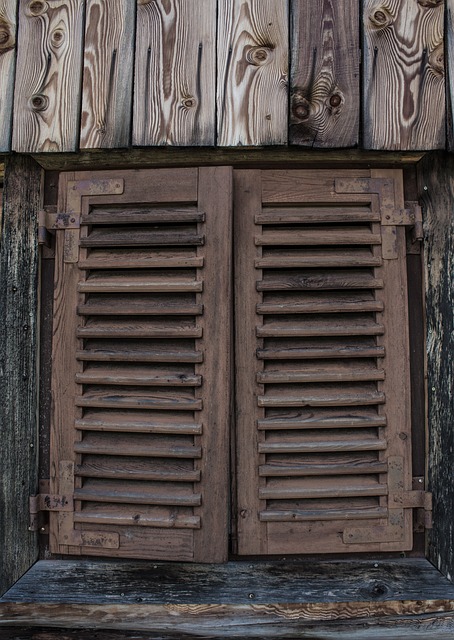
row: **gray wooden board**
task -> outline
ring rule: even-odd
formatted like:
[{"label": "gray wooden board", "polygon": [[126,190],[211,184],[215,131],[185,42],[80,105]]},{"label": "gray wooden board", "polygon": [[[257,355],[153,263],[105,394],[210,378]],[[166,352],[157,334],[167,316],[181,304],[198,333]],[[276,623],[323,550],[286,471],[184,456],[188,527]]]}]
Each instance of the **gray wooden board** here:
[{"label": "gray wooden board", "polygon": [[40,561],[0,599],[0,613],[2,604],[10,602],[32,603],[99,604],[257,604],[275,602],[319,603],[385,601],[454,599],[454,587],[425,559],[395,559],[397,560],[315,561],[233,562],[222,565],[112,561],[71,560],[65,561]]},{"label": "gray wooden board", "polygon": [[454,351],[454,285],[452,276],[454,269],[454,224],[453,205],[454,183],[454,158],[446,153],[434,153],[427,156],[418,167],[418,187],[423,206],[424,226],[426,303],[429,448],[429,489],[434,495],[433,527],[429,537],[429,556],[442,573],[454,579],[454,488],[453,477],[454,455],[454,433],[453,429],[454,413],[453,395],[454,391],[454,365],[452,355]]},{"label": "gray wooden board", "polygon": [[40,198],[41,169],[31,158],[16,155],[8,159],[6,166],[3,200],[3,216],[1,228],[0,259],[0,384],[1,391],[0,416],[1,433],[0,464],[2,480],[0,484],[0,593],[2,593],[22,575],[37,558],[37,535],[29,531],[28,497],[37,491],[38,432],[36,423],[37,403],[37,355],[38,265],[37,220]]}]

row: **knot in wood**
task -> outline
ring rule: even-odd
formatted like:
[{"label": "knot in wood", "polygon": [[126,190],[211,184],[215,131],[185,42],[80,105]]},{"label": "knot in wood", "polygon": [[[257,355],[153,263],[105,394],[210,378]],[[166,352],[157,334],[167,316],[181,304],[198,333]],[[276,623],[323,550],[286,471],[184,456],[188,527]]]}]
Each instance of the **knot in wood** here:
[{"label": "knot in wood", "polygon": [[340,94],[339,93],[335,93],[330,97],[329,102],[330,106],[334,108],[335,108],[340,106],[342,102],[342,98]]},{"label": "knot in wood", "polygon": [[34,94],[30,99],[31,108],[35,111],[41,111],[45,110],[48,106],[49,102],[48,97],[42,94]]},{"label": "knot in wood", "polygon": [[63,29],[56,29],[52,32],[51,37],[51,41],[52,45],[56,48],[60,47],[63,43],[65,39],[65,33]]},{"label": "knot in wood", "polygon": [[49,8],[48,3],[42,0],[34,0],[28,4],[28,12],[30,16],[36,17],[41,15],[47,12],[48,8]]},{"label": "knot in wood", "polygon": [[196,103],[196,100],[192,97],[186,97],[182,102],[183,106],[189,109],[194,107]]},{"label": "knot in wood", "polygon": [[15,42],[9,23],[4,22],[0,20],[0,54],[14,48]]},{"label": "knot in wood", "polygon": [[428,8],[434,8],[443,4],[444,0],[418,0],[418,4],[423,7]]},{"label": "knot in wood", "polygon": [[300,96],[296,98],[292,106],[292,113],[296,118],[300,120],[304,120],[308,118],[310,114],[310,105],[308,101],[304,97]]},{"label": "knot in wood", "polygon": [[382,29],[387,27],[393,23],[393,17],[385,7],[376,10],[370,14],[369,19],[373,26],[378,29]]},{"label": "knot in wood", "polygon": [[440,43],[429,55],[429,65],[435,73],[435,74],[439,76],[443,76],[445,71],[444,68],[444,49],[443,44]]},{"label": "knot in wood", "polygon": [[246,54],[246,60],[251,64],[255,66],[262,66],[268,62],[271,58],[271,54],[272,52],[271,48],[264,47],[260,46],[256,46],[249,49]]}]

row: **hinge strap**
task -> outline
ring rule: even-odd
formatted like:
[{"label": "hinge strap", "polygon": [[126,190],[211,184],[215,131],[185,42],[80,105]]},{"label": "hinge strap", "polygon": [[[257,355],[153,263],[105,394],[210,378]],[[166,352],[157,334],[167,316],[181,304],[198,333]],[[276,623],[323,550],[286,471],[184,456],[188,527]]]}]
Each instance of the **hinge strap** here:
[{"label": "hinge strap", "polygon": [[39,516],[40,512],[49,511],[62,511],[71,512],[74,508],[74,502],[72,497],[52,494],[39,494],[29,497],[29,511],[30,515],[29,528],[30,531],[39,531]]}]

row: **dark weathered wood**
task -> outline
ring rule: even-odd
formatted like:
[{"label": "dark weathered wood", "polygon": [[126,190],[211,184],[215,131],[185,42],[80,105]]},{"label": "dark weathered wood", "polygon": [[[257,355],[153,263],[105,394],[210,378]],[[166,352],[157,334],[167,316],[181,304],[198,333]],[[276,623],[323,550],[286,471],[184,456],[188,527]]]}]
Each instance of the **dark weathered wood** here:
[{"label": "dark weathered wood", "polygon": [[358,2],[354,0],[340,2],[335,0],[324,0],[317,3],[297,2],[291,3],[292,16],[291,49],[291,93],[289,138],[291,143],[318,148],[336,148],[356,146],[358,142],[360,106],[359,101],[359,57]]},{"label": "dark weathered wood", "polygon": [[125,0],[119,2],[104,0],[91,0],[87,6],[85,35],[80,148],[97,148],[128,147],[130,139],[132,95],[134,39],[135,31],[135,0]]},{"label": "dark weathered wood", "polygon": [[[383,634],[392,639],[411,637],[449,639],[454,627],[454,587],[425,560],[379,560],[315,562],[231,563],[224,565],[193,565],[129,562],[41,561],[0,600],[0,623],[4,632],[12,635],[14,625],[18,634],[25,625],[36,627],[48,625],[64,628],[71,639],[71,629],[78,628],[82,638],[85,628],[98,635],[107,630],[120,639],[119,631],[126,633],[136,629],[135,638],[153,632],[155,637],[194,637],[293,637],[326,639],[383,638]],[[4,635],[15,640],[22,636]],[[104,580],[108,569],[109,580]]]},{"label": "dark weathered wood", "polygon": [[10,147],[11,139],[14,85],[16,38],[16,22],[17,0],[1,0],[0,3],[0,152],[9,151]]},{"label": "dark weathered wood", "polygon": [[286,0],[221,0],[218,4],[218,38],[217,59],[218,68],[217,89],[217,121],[218,145],[223,146],[248,145],[274,145],[287,143],[288,77],[288,9]]},{"label": "dark weathered wood", "polygon": [[34,159],[45,169],[76,170],[74,169],[139,168],[158,166],[179,166],[234,165],[239,167],[258,166],[274,166],[283,162],[287,166],[326,167],[327,162],[344,167],[363,167],[365,163],[371,166],[413,164],[421,159],[424,154],[416,152],[409,153],[391,152],[366,152],[348,149],[338,151],[332,150],[306,150],[298,148],[288,148],[278,147],[271,149],[250,148],[246,151],[242,149],[200,148],[168,148],[99,151],[87,151],[76,154],[34,154]]},{"label": "dark weathered wood", "polygon": [[[224,564],[191,564],[130,561],[62,560],[40,561],[0,599],[0,620],[5,624],[4,612],[6,603],[27,603],[39,605],[78,604],[85,607],[107,605],[185,605],[231,604],[244,605],[283,603],[325,604],[363,602],[377,608],[384,602],[421,600],[434,601],[454,601],[454,586],[425,559],[387,559],[369,558],[360,560],[328,560],[324,561],[304,560],[265,562],[231,562]],[[109,580],[105,579],[108,570]]]},{"label": "dark weathered wood", "polygon": [[19,2],[19,41],[14,100],[13,138],[12,147],[15,151],[25,152],[76,151],[79,134],[80,92],[80,82],[82,71],[82,48],[84,4],[83,0],[54,0],[50,3],[43,0],[35,2]]},{"label": "dark weathered wood", "polygon": [[137,9],[137,41],[135,55],[133,145],[213,145],[215,141],[215,58],[216,4],[210,0],[175,0],[171,3],[161,0],[140,0]]},{"label": "dark weathered wood", "polygon": [[0,276],[0,378],[2,393],[0,405],[0,421],[2,432],[2,444],[0,448],[0,467],[3,471],[0,496],[0,548],[2,552],[2,570],[0,574],[0,592],[4,591],[27,570],[37,557],[37,535],[28,531],[28,497],[37,491],[38,428],[36,423],[37,407],[37,338],[38,282],[37,216],[41,203],[41,169],[32,159],[14,155],[7,163],[3,196],[3,215],[1,233]]},{"label": "dark weathered wood", "polygon": [[363,4],[363,23],[364,27],[363,50],[364,59],[363,78],[363,144],[365,149],[397,150],[434,149],[445,148],[445,75],[443,55],[443,30],[444,2],[437,0],[398,0],[392,3],[378,3],[374,0],[366,0]]},{"label": "dark weathered wood", "polygon": [[454,159],[450,156],[441,153],[429,155],[418,167],[418,186],[424,209],[426,311],[427,335],[429,454],[429,488],[434,494],[434,525],[429,538],[429,557],[440,570],[452,580],[454,576],[454,534],[452,523],[454,516],[454,484],[452,480],[452,471],[454,464],[454,433],[453,429],[454,415],[453,399],[454,393],[454,368],[452,355],[454,351],[454,325],[453,318],[454,296],[453,272],[454,268],[454,220],[452,203],[454,191]]}]

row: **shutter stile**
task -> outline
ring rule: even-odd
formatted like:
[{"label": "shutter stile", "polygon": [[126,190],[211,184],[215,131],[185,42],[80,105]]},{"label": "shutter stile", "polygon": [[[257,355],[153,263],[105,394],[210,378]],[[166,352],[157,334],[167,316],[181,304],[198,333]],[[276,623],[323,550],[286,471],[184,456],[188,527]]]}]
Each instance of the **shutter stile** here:
[{"label": "shutter stile", "polygon": [[[128,173],[126,177],[126,194],[118,199],[94,198],[82,204],[77,285],[77,314],[74,387],[75,441],[73,445],[75,510],[73,516],[74,530],[118,533],[120,543],[115,551],[84,546],[82,553],[176,560],[194,560],[198,552],[194,533],[203,528],[203,510],[209,489],[200,459],[209,453],[209,432],[217,425],[206,423],[206,409],[211,383],[206,384],[201,368],[212,354],[205,344],[205,313],[211,313],[212,286],[205,274],[205,266],[215,269],[211,254],[207,260],[206,235],[215,213],[214,209],[201,212],[199,200],[203,197],[203,185],[197,183],[198,172],[194,172],[193,202],[178,202],[178,170],[174,170],[168,185],[169,201],[149,203],[147,188],[134,186],[128,194]],[[208,548],[206,561],[222,560],[227,550],[211,552]],[[148,172],[146,177],[151,184],[155,178],[160,190],[160,170]],[[214,517],[222,521],[227,502],[220,501]],[[225,431],[228,415],[218,417],[220,433]],[[221,274],[228,269],[228,264],[216,264]],[[228,339],[228,329],[225,337],[218,335],[221,345]],[[222,475],[226,469],[219,465],[216,471]]]},{"label": "shutter stile", "polygon": [[[247,313],[256,326],[249,352],[242,355],[237,383],[238,409],[238,550],[241,554],[343,552],[408,549],[411,530],[397,539],[392,527],[386,539],[387,523],[392,515],[387,496],[394,490],[388,468],[393,455],[408,459],[408,426],[394,419],[392,403],[388,407],[388,356],[391,304],[394,294],[396,306],[402,306],[402,281],[390,282],[382,250],[382,230],[379,203],[375,194],[368,199],[335,194],[334,181],[320,173],[320,193],[305,191],[305,181],[317,182],[313,172],[297,171],[290,191],[279,191],[279,172],[265,171],[252,176],[246,172],[236,172],[239,195],[236,227],[249,229],[250,238],[238,242],[236,259],[237,269],[237,313],[242,313],[240,297],[252,299]],[[238,319],[237,350],[248,341],[244,324]],[[408,461],[401,470],[400,487],[408,486]],[[400,354],[403,380],[407,374],[405,352]],[[284,176],[288,186],[292,171]]]}]

